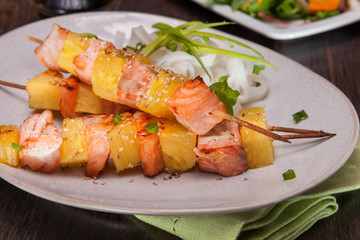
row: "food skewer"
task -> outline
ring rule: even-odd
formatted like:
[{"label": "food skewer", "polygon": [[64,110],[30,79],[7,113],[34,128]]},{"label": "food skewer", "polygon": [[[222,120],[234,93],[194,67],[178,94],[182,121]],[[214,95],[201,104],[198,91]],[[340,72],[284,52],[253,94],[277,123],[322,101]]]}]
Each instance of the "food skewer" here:
[{"label": "food skewer", "polygon": [[[308,138],[334,137],[336,134],[332,133],[328,133],[321,130],[312,130],[304,129],[292,128],[273,126],[269,126],[269,129],[267,130],[250,123],[218,110],[213,110],[211,113],[219,116],[229,121],[235,122],[241,126],[251,129],[271,138],[277,140],[290,143],[289,139]],[[5,81],[0,80],[0,85],[17,88],[19,89],[26,90],[26,86]],[[292,133],[296,133],[297,134],[285,135],[279,135],[272,132],[273,131]]]},{"label": "food skewer", "polygon": [[[175,91],[162,104],[166,104],[169,109],[179,122],[195,133],[201,135],[206,133],[217,123],[224,119],[235,122],[240,125],[261,133],[273,139],[289,143],[291,142],[287,139],[304,138],[304,133],[292,136],[284,137],[272,132],[234,117],[226,113],[224,106],[215,95],[203,82],[201,78],[198,77],[193,80],[186,81],[181,85],[182,80],[176,84]],[[83,40],[80,35],[54,24],[52,31],[46,38],[45,41],[31,36],[25,36],[28,40],[33,41],[41,45],[35,49],[35,53],[43,65],[50,67],[64,69],[74,74],[80,74],[79,79],[93,86],[94,93],[99,96],[105,98],[109,96],[101,96],[103,91],[97,91],[95,85],[92,72],[96,61],[102,51],[111,55],[118,51],[113,44],[96,38],[88,41],[87,37]],[[123,89],[118,90],[116,99],[112,98],[107,100],[118,102],[120,97],[120,103],[142,110],[158,117],[164,117],[158,115],[154,112],[148,111],[150,99],[156,97],[158,90],[147,98],[142,96],[151,90],[152,84],[155,78],[161,76],[175,78],[165,71],[154,67],[146,62],[131,61],[128,65],[123,65],[123,75],[127,75],[126,77],[122,76],[121,79],[124,79],[125,83],[121,83]],[[197,95],[201,94],[209,99],[204,102],[208,108],[197,115],[192,116],[195,109],[187,110],[191,104],[187,104],[192,101],[197,104]],[[61,54],[67,47],[68,42],[80,41],[81,43],[78,50],[65,53],[72,56],[66,62],[68,63],[63,66],[59,58],[62,59]],[[318,131],[308,137],[315,137],[334,136],[331,134],[323,133]],[[79,69],[78,63],[82,66],[90,66],[90,74]],[[147,78],[139,81],[139,77],[133,76],[132,71],[139,71],[143,72],[140,78]],[[48,52],[52,50],[53,58],[49,60],[43,59]],[[111,62],[111,58],[108,54],[106,57],[106,63]],[[200,89],[191,92],[192,98],[189,97],[189,89]],[[128,83],[129,76],[134,78],[134,82]],[[140,92],[131,92],[126,92],[130,88]],[[132,95],[130,102],[126,95]],[[183,105],[184,97],[188,103]],[[134,84],[138,84],[138,87],[133,87]],[[187,88],[181,90],[186,84]],[[194,121],[194,117],[200,120]],[[209,119],[204,122],[203,118]],[[55,63],[53,59],[57,59]],[[211,104],[206,103],[211,101]],[[204,128],[203,124],[207,125]],[[70,60],[71,64],[68,66]]]}]

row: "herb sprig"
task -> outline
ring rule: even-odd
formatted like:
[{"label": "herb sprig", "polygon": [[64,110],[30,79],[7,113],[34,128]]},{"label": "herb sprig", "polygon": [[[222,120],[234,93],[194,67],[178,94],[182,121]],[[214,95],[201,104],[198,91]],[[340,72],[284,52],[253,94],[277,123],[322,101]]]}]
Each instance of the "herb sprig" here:
[{"label": "herb sprig", "polygon": [[[159,30],[154,32],[159,36],[141,50],[145,55],[149,56],[158,49],[167,44],[174,42],[180,43],[184,45],[188,53],[194,56],[209,77],[211,78],[205,66],[200,57],[202,53],[214,54],[239,58],[275,68],[277,67],[270,63],[257,51],[251,47],[245,44],[225,36],[207,32],[199,31],[205,28],[234,24],[233,22],[227,22],[205,23],[198,21],[191,21],[184,24],[174,27],[164,23],[155,23],[152,27]],[[241,53],[220,48],[189,38],[190,35],[195,36],[199,36],[205,39],[214,38],[223,41],[227,41],[248,49],[252,51],[256,54],[255,56]]]}]

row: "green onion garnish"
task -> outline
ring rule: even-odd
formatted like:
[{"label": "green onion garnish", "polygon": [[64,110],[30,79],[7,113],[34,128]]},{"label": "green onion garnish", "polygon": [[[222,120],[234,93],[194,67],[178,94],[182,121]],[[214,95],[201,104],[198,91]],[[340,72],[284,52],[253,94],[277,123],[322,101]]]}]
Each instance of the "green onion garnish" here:
[{"label": "green onion garnish", "polygon": [[293,119],[294,119],[296,123],[298,123],[302,120],[307,119],[308,117],[307,113],[303,110],[298,112],[294,114],[293,115]]},{"label": "green onion garnish", "polygon": [[136,51],[140,51],[144,48],[145,48],[146,45],[141,43],[140,41],[139,43],[137,43],[135,47],[134,47],[127,45],[126,48]]},{"label": "green onion garnish", "polygon": [[98,38],[95,34],[91,33],[80,33],[80,36],[84,38],[93,38],[98,39]]},{"label": "green onion garnish", "polygon": [[254,65],[252,73],[257,75],[261,72],[260,71],[265,69],[265,66],[263,65]]},{"label": "green onion garnish", "polygon": [[17,149],[15,150],[21,151],[22,149],[23,148],[19,145],[15,143],[12,143],[12,148]]},{"label": "green onion garnish", "polygon": [[285,181],[290,180],[296,178],[296,177],[295,173],[293,169],[290,169],[288,170],[282,174],[283,176],[283,178]]},{"label": "green onion garnish", "polygon": [[120,121],[121,119],[122,121],[122,117],[120,115],[116,114],[115,115],[113,120],[113,124],[115,124],[115,125],[119,123]]},{"label": "green onion garnish", "polygon": [[145,129],[147,133],[152,134],[154,134],[158,132],[158,126],[157,122],[149,122],[151,123],[147,123],[145,126]]},{"label": "green onion garnish", "polygon": [[166,48],[172,52],[175,52],[177,49],[178,45],[175,43],[168,43],[164,46],[166,46]]},{"label": "green onion garnish", "polygon": [[[155,33],[159,36],[156,38],[144,48],[141,50],[145,55],[149,56],[158,49],[167,44],[174,41],[182,44],[183,47],[179,48],[184,50],[195,57],[208,76],[211,78],[207,70],[200,57],[201,53],[215,54],[239,58],[257,63],[261,65],[265,65],[277,68],[270,63],[257,51],[248,45],[227,37],[213,33],[198,31],[205,28],[216,27],[236,23],[228,22],[208,23],[208,24],[197,21],[191,21],[176,27],[173,27],[164,23],[155,23],[152,27],[158,29]],[[194,40],[186,36],[199,36],[207,42],[208,39],[213,38],[222,41],[232,43],[250,50],[256,54],[255,56],[215,47],[200,41]]]},{"label": "green onion garnish", "polygon": [[159,72],[155,70],[154,69],[149,67],[148,69],[155,74],[159,74]]}]

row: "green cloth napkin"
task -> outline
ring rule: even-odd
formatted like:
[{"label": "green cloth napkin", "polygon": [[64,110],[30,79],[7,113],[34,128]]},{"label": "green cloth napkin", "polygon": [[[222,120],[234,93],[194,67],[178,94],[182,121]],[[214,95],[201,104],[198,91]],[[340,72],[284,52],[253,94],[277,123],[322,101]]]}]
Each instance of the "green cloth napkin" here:
[{"label": "green cloth napkin", "polygon": [[360,185],[360,139],[355,149],[350,158],[341,169],[337,171],[334,175],[324,182],[303,195],[298,196],[273,206],[267,207],[246,212],[230,214],[216,215],[186,216],[152,216],[136,215],[135,217],[145,222],[162,229],[183,239],[213,240],[230,239],[235,239],[240,235],[241,239],[294,239],[311,227],[318,220],[329,216],[335,213],[338,209],[338,205],[333,194],[359,189]]}]

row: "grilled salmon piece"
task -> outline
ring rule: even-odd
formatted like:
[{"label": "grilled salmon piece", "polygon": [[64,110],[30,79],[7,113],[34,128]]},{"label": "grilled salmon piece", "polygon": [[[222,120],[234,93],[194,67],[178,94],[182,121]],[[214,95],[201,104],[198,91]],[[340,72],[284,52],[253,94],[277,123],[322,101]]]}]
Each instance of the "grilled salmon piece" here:
[{"label": "grilled salmon piece", "polygon": [[22,166],[28,165],[33,170],[38,170],[42,172],[53,172],[59,164],[60,160],[60,150],[63,139],[56,127],[52,122],[53,118],[52,111],[46,110],[40,114],[35,114],[24,121],[20,127],[20,133],[19,144],[23,149],[19,152],[19,156]]},{"label": "grilled salmon piece", "polygon": [[187,81],[172,94],[167,101],[168,108],[176,117],[177,121],[194,133],[198,135],[204,135],[215,126],[215,125],[223,120],[222,118],[210,113],[214,110],[218,110],[226,112],[226,107],[215,94],[205,83],[200,77],[195,78],[195,79]]},{"label": "grilled salmon piece", "polygon": [[137,138],[140,144],[140,156],[144,173],[148,176],[153,176],[157,174],[163,170],[164,166],[162,158],[162,154],[160,146],[159,137],[157,132],[153,134],[146,132],[146,124],[154,122],[159,122],[159,119],[149,114],[140,111],[136,111],[134,115],[136,123],[137,129]]},{"label": "grilled salmon piece", "polygon": [[130,107],[125,105],[110,101],[109,101],[105,99],[101,99],[101,103],[104,115],[105,114],[119,114],[123,113],[128,112],[132,109]]},{"label": "grilled salmon piece", "polygon": [[103,40],[97,39],[93,39],[93,40],[89,42],[89,45],[87,49],[76,56],[75,56],[73,60],[74,68],[76,72],[79,79],[84,82],[90,85],[92,84],[91,78],[93,66],[96,59],[100,52],[105,50],[116,50],[115,46],[111,43]]},{"label": "grilled salmon piece", "polygon": [[232,122],[224,121],[217,125],[205,135],[198,136],[198,145],[194,150],[198,157],[197,162],[201,170],[207,172],[215,172],[227,177],[238,175],[247,169],[247,163],[244,149],[242,145],[238,125]]},{"label": "grilled salmon piece", "polygon": [[151,65],[145,64],[138,61],[134,59],[129,59],[127,63],[124,66],[120,80],[118,81],[117,96],[117,102],[123,104],[127,105],[133,108],[137,108],[137,105],[145,94],[149,86],[153,80],[157,75],[159,70]]},{"label": "grilled salmon piece", "polygon": [[78,78],[72,75],[71,76],[65,79],[64,78],[63,84],[60,85],[60,100],[59,105],[61,113],[64,118],[72,118],[77,116],[77,114],[75,113],[78,95],[80,86]]},{"label": "grilled salmon piece", "polygon": [[62,69],[56,64],[56,60],[57,58],[60,54],[64,45],[67,36],[70,31],[64,28],[63,28],[56,24],[53,24],[52,30],[48,36],[45,39],[42,44],[35,48],[34,52],[41,64],[42,64],[47,68],[54,71],[61,71]]},{"label": "grilled salmon piece", "polygon": [[100,172],[104,169],[105,165],[110,153],[110,146],[107,133],[110,131],[113,126],[113,116],[107,115],[90,115],[82,118],[83,123],[84,123],[86,139],[87,143],[88,157],[87,163],[85,171],[86,176],[93,178],[97,178],[100,174]]}]

